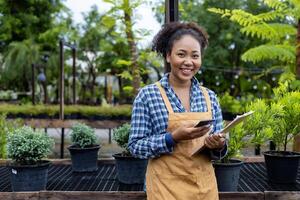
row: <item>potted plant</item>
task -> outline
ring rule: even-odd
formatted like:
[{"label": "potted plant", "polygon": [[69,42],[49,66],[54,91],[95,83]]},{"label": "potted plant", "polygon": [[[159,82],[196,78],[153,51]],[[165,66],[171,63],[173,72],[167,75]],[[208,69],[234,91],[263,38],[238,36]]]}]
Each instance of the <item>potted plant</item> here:
[{"label": "potted plant", "polygon": [[238,158],[242,157],[241,153],[241,149],[246,145],[246,141],[245,138],[247,135],[243,128],[243,123],[242,123],[240,124],[239,124],[231,130],[229,134],[228,147],[228,151],[225,157],[219,161],[214,161],[213,164],[217,181],[218,189],[220,191],[237,191],[238,181],[239,183],[240,170],[243,164],[243,162]]},{"label": "potted plant", "polygon": [[246,106],[246,110],[249,111],[251,110],[255,112],[248,118],[247,123],[245,123],[243,127],[246,132],[251,135],[251,141],[255,146],[255,155],[260,155],[261,151],[261,145],[267,141],[271,136],[273,131],[272,129],[272,125],[274,122],[273,114],[274,113],[270,112],[270,107],[265,100],[259,99],[257,99]]},{"label": "potted plant", "polygon": [[42,160],[51,150],[54,144],[53,140],[47,136],[44,132],[40,131],[35,131],[30,127],[25,126],[13,130],[9,133],[7,141],[7,147],[8,157],[12,159],[12,162],[10,163],[11,173],[11,181],[12,191],[37,191],[46,189],[48,169],[51,161]]},{"label": "potted plant", "polygon": [[288,84],[281,84],[281,86],[274,90],[275,96],[269,110],[273,115],[274,120],[271,125],[273,131],[270,139],[275,142],[276,150],[271,151],[267,151],[263,153],[265,158],[266,167],[269,181],[276,183],[295,183],[297,175],[300,158],[300,153],[291,151],[288,151],[287,146],[289,142],[297,135],[300,133],[300,91],[288,91]]},{"label": "potted plant", "polygon": [[97,138],[94,129],[86,125],[81,123],[77,123],[71,127],[71,139],[72,145],[68,147],[69,152],[70,152],[72,163],[72,170],[75,172],[89,172],[96,171],[98,168],[97,164],[98,156],[98,152],[100,148],[100,145],[96,144]]},{"label": "potted plant", "polygon": [[126,123],[121,126],[113,130],[113,138],[117,143],[120,147],[124,148],[124,151],[122,153],[118,153],[113,155],[116,161],[116,165],[118,181],[125,184],[143,184],[144,182],[147,164],[147,159],[143,159],[135,158],[131,155],[127,146],[130,132],[130,124]]}]

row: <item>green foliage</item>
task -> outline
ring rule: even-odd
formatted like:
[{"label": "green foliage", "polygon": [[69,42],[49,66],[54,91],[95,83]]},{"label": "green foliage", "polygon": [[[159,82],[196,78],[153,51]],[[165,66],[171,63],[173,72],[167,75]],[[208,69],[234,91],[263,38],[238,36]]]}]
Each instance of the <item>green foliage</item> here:
[{"label": "green foliage", "polygon": [[[247,145],[246,137],[248,134],[243,127],[243,123],[240,124],[239,124],[230,131],[229,135],[228,146],[228,150],[227,154],[222,160],[222,162],[229,162],[230,159],[235,158],[242,158],[241,149]],[[244,122],[247,123],[247,122],[248,121]]]},{"label": "green foliage", "polygon": [[[272,61],[272,65],[282,66],[282,67],[295,65],[296,51],[296,46],[295,37],[297,33],[296,28],[296,23],[298,23],[299,15],[299,0],[287,0],[283,1],[277,0],[264,0],[263,3],[269,7],[269,11],[258,14],[253,14],[240,9],[227,10],[215,8],[209,9],[209,11],[219,14],[223,17],[227,17],[232,21],[237,23],[243,27],[240,31],[248,36],[259,38],[266,43],[259,46],[248,50],[242,55],[242,60],[249,61],[254,63],[266,61]],[[275,20],[279,20],[279,23],[274,23]]]},{"label": "green foliage", "polygon": [[278,150],[282,150],[286,151],[287,145],[290,140],[296,135],[300,133],[300,91],[290,91],[289,81],[284,83],[280,83],[280,86],[274,89],[274,97],[267,103],[262,100],[257,100],[251,103],[247,108],[248,111],[251,110],[255,111],[253,115],[252,114],[244,125],[244,129],[250,134],[252,134],[252,139],[251,141],[255,144],[261,144],[268,139],[273,141],[276,145]]},{"label": "green foliage", "polygon": [[[100,116],[109,118],[116,117],[130,117],[131,115],[131,106],[129,105],[113,106],[106,107],[108,106],[95,106],[73,105],[66,105],[65,108],[65,115],[74,114],[80,114],[84,116]],[[3,113],[11,114],[15,115],[19,114],[23,114],[31,116],[37,116],[41,114],[45,114],[49,116],[50,117],[52,117],[59,114],[59,107],[54,105],[31,105],[29,104],[23,105],[1,104],[0,105],[0,114]]]},{"label": "green foliage", "polygon": [[[31,77],[31,64],[36,63],[40,56],[40,46],[36,44],[33,40],[29,39],[30,40],[25,40],[21,42],[13,42],[9,45],[7,54],[5,58],[4,66],[3,70],[4,74],[3,78],[2,78],[9,87],[10,88],[14,89],[13,86],[23,91],[28,91],[30,83]],[[15,81],[18,80],[18,82]]]},{"label": "green foliage", "polygon": [[273,133],[272,126],[274,122],[274,113],[270,112],[270,107],[266,102],[266,101],[259,99],[258,99],[253,102],[252,102],[247,106],[246,110],[249,111],[255,111],[253,112],[255,113],[248,117],[247,123],[244,124],[244,128],[246,132],[252,135],[252,137],[251,142],[255,144],[255,145],[259,145],[263,143],[268,139],[270,138]]},{"label": "green foliage", "polygon": [[20,121],[8,121],[6,117],[6,114],[1,114],[0,117],[0,158],[6,158],[6,149],[7,137],[8,133],[12,131],[14,129],[20,126],[21,125]]},{"label": "green foliage", "polygon": [[279,45],[265,44],[267,45],[263,45],[250,49],[242,55],[242,59],[245,61],[250,61],[254,63],[257,63],[263,60],[280,60],[285,63],[292,64],[294,63],[296,49],[293,47],[289,45]]},{"label": "green foliage", "polygon": [[96,145],[96,140],[97,140],[95,132],[95,130],[90,127],[86,125],[81,123],[78,123],[71,127],[71,131],[72,130],[70,137],[71,135],[71,140],[74,146],[82,148],[90,147]]},{"label": "green foliage", "polygon": [[0,14],[1,12],[0,21],[0,40],[3,42],[0,46],[0,50],[1,52],[6,49],[9,44],[13,41],[22,41],[33,37],[37,38],[39,34],[44,32],[54,27],[55,27],[53,23],[57,15],[64,7],[61,0],[56,0],[48,1],[50,0],[28,1],[22,1],[18,0],[14,1],[10,1],[0,0]]},{"label": "green foliage", "polygon": [[300,91],[288,91],[288,86],[287,82],[282,84],[278,88],[274,89],[275,96],[273,101],[271,105],[271,112],[273,109],[273,112],[277,121],[276,123],[272,124],[273,134],[271,138],[277,146],[278,150],[282,149],[286,152],[287,145],[290,140],[296,135],[300,133]]},{"label": "green foliage", "polygon": [[49,138],[44,132],[40,131],[35,131],[30,127],[25,126],[13,130],[9,133],[8,138],[7,145],[8,157],[12,159],[16,164],[23,165],[31,165],[38,164],[41,160],[43,158],[49,153],[50,153],[54,143],[53,139]]},{"label": "green foliage", "polygon": [[126,123],[121,126],[113,130],[113,138],[117,143],[119,146],[125,149],[124,154],[129,155],[130,153],[128,147],[128,143],[130,132],[131,127],[130,124]]},{"label": "green foliage", "polygon": [[223,111],[234,113],[241,113],[243,112],[243,108],[240,102],[232,96],[227,92],[223,93],[225,94],[219,96],[219,102],[221,107]]}]

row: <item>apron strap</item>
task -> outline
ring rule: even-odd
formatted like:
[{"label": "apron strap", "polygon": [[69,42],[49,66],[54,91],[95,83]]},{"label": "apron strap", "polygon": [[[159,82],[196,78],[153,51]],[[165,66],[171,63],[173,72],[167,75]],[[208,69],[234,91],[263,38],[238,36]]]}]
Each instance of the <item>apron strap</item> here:
[{"label": "apron strap", "polygon": [[172,108],[171,104],[167,96],[165,91],[162,87],[160,83],[161,82],[157,82],[155,83],[156,85],[159,89],[164,102],[166,106],[169,113],[174,113],[173,109]]},{"label": "apron strap", "polygon": [[205,87],[201,86],[200,87],[201,89],[205,98],[206,103],[207,107],[207,112],[211,112],[211,103],[210,98],[208,92]]}]

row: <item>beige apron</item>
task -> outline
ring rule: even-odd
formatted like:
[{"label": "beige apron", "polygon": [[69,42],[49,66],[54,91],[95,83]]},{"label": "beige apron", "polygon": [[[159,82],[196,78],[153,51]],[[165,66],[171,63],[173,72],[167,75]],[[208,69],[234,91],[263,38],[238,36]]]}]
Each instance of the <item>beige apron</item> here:
[{"label": "beige apron", "polygon": [[[188,152],[196,145],[198,145],[197,139],[187,140],[177,143],[172,154],[165,154],[160,157],[149,160],[146,175],[146,181],[147,199],[150,200],[219,200],[218,196],[217,185],[213,168],[210,160],[207,155],[199,153],[193,156],[189,156]],[[156,83],[159,89],[169,114],[167,131],[171,132],[181,125],[187,122],[192,122],[196,124],[199,120],[210,119],[212,118],[211,107],[211,103],[206,89],[202,87],[201,88],[205,98],[208,112],[196,112],[174,113],[174,112],[164,90],[161,86],[159,82]]]}]

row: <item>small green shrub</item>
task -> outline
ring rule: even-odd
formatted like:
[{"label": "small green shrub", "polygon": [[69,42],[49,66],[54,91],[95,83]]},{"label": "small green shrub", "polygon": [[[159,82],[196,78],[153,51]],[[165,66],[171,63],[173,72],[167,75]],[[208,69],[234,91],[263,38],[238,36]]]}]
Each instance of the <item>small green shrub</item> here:
[{"label": "small green shrub", "polygon": [[[243,126],[243,122],[240,124],[239,124],[232,129],[229,134],[228,146],[228,150],[227,155],[220,161],[224,163],[230,162],[229,161],[230,159],[235,158],[241,158],[242,156],[241,149],[246,146],[247,142],[245,138],[247,136],[247,132],[244,130]],[[245,123],[247,123],[246,121]]]},{"label": "small green shrub", "polygon": [[30,127],[24,126],[13,130],[9,133],[8,138],[7,145],[8,157],[12,159],[16,164],[23,165],[31,165],[38,164],[41,160],[41,159],[45,157],[50,153],[52,148],[54,144],[54,141],[42,131],[35,131]]},{"label": "small green shrub", "polygon": [[247,119],[247,123],[244,123],[244,130],[249,134],[251,134],[251,142],[255,144],[256,145],[260,145],[267,141],[271,136],[273,133],[272,125],[275,121],[273,112],[270,112],[270,107],[265,101],[261,99],[257,99],[249,104],[246,109],[248,110],[246,111],[254,111],[254,113]]},{"label": "small green shrub", "polygon": [[96,145],[97,138],[96,137],[95,130],[90,127],[86,125],[81,123],[78,123],[71,127],[72,132],[71,133],[71,140],[74,145],[79,147],[82,148],[88,147]]},{"label": "small green shrub", "polygon": [[270,111],[274,110],[273,111],[274,117],[276,120],[276,122],[272,124],[273,132],[272,136],[269,138],[274,141],[277,146],[277,150],[283,149],[285,152],[287,149],[287,145],[293,138],[295,136],[300,133],[300,91],[288,91],[288,84],[280,84],[279,88],[274,89],[275,96],[273,102],[272,102]]},{"label": "small green shrub", "polygon": [[130,153],[128,147],[128,143],[130,131],[131,127],[129,123],[126,123],[121,126],[115,129],[114,128],[113,134],[113,138],[117,143],[120,147],[124,148],[126,150],[122,153],[126,155],[130,155]]}]

